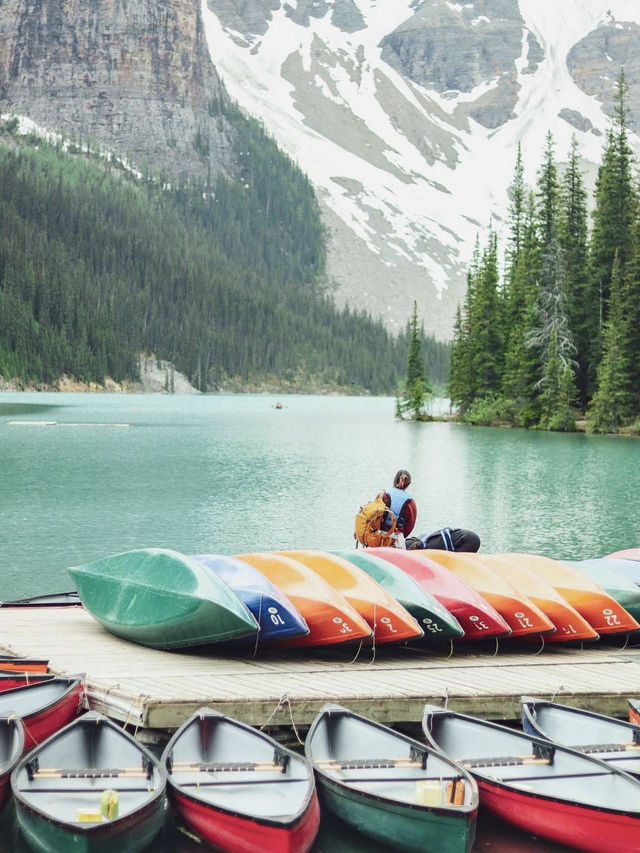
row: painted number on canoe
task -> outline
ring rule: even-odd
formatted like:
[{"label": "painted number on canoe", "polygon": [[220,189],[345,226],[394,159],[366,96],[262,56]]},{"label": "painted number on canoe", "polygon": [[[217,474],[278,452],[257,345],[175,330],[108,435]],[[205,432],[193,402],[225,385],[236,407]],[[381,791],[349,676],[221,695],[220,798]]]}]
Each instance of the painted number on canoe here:
[{"label": "painted number on canoe", "polygon": [[334,617],[333,622],[341,625],[340,629],[340,633],[346,634],[347,633],[352,633],[353,629],[345,622],[339,617]]},{"label": "painted number on canoe", "polygon": [[518,620],[522,627],[528,628],[532,628],[534,627],[529,617],[528,617],[522,612],[515,612],[514,617]]},{"label": "painted number on canoe", "polygon": [[433,633],[442,632],[442,628],[429,617],[425,617],[422,621],[426,626],[429,631]]},{"label": "painted number on canoe", "polygon": [[397,629],[393,627],[391,619],[388,617],[381,617],[380,622],[386,626],[390,632],[395,633],[397,633]]},{"label": "painted number on canoe", "polygon": [[603,614],[608,625],[612,626],[621,625],[617,615],[609,608],[605,608],[603,611]]},{"label": "painted number on canoe", "polygon": [[268,609],[268,613],[270,614],[270,618],[274,625],[284,625],[285,623],[278,611],[277,607],[270,606]]},{"label": "painted number on canoe", "polygon": [[481,631],[484,630],[489,630],[489,625],[486,624],[479,616],[475,615],[470,615],[469,620],[471,621],[475,628]]}]

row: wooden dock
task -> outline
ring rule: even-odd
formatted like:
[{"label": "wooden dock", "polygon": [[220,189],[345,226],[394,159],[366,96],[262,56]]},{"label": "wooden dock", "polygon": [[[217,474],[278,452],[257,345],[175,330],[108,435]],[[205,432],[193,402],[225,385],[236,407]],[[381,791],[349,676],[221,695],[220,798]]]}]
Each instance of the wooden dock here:
[{"label": "wooden dock", "polygon": [[84,673],[88,706],[140,730],[173,730],[199,707],[210,706],[254,726],[307,727],[325,702],[339,702],[362,714],[387,723],[419,722],[426,701],[489,719],[518,719],[521,694],[539,696],[626,718],[628,696],[640,696],[640,649],[597,644],[573,649],[551,646],[538,652],[514,650],[514,645],[503,641],[497,653],[469,646],[454,652],[404,648],[353,649],[264,653],[254,658],[222,654],[214,650],[183,653],[157,651],[122,640],[108,633],[81,607],[0,608],[0,653],[49,660],[51,669],[58,674]]}]

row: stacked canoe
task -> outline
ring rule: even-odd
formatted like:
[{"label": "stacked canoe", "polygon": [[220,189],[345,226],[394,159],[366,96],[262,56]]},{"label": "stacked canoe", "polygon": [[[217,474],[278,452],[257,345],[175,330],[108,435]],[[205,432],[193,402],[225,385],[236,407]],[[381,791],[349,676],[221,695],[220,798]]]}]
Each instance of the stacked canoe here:
[{"label": "stacked canoe", "polygon": [[619,556],[571,562],[525,553],[483,554],[458,553],[435,550],[407,551],[391,548],[332,551],[303,549],[274,552],[255,552],[229,556],[214,553],[188,556],[165,548],[133,550],[68,569],[77,586],[77,598],[105,629],[127,640],[166,650],[216,645],[226,650],[289,649],[359,644],[381,646],[410,643],[432,648],[453,643],[506,639],[510,643],[551,644],[590,641],[640,631],[640,561]]}]

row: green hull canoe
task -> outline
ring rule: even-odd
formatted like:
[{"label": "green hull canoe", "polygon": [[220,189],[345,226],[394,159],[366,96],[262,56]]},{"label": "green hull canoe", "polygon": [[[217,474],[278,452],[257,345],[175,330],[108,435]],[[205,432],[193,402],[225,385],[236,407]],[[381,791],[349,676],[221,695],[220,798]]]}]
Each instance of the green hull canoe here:
[{"label": "green hull canoe", "polygon": [[362,569],[392,595],[418,621],[424,632],[424,637],[410,641],[413,643],[432,644],[459,638],[464,635],[464,631],[457,619],[433,596],[418,584],[400,568],[377,556],[356,549],[332,551],[330,552],[350,561]]},{"label": "green hull canoe", "polygon": [[258,632],[258,624],[246,606],[226,584],[197,560],[167,549],[140,549],[114,555],[83,566],[68,568],[75,582],[82,603],[97,621],[112,633],[133,642],[159,649],[175,649],[227,641],[252,636]]},{"label": "green hull canoe", "polygon": [[[471,776],[455,763],[421,743],[336,705],[325,705],[311,727],[305,743],[305,753],[314,765],[322,805],[358,832],[381,844],[412,853],[469,853],[473,846],[478,805],[477,787]],[[449,802],[454,786],[458,793],[456,804]]]}]

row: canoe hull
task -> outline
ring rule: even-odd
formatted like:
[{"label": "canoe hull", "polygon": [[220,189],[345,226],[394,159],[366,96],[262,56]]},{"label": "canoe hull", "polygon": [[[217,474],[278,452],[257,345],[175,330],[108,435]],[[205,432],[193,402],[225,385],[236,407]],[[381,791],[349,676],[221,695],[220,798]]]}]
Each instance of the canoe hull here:
[{"label": "canoe hull", "polygon": [[84,696],[82,679],[62,679],[52,678],[44,681],[21,686],[0,693],[0,713],[7,713],[12,710],[20,715],[25,727],[25,750],[31,749],[72,721],[81,710]]},{"label": "canoe hull", "polygon": [[313,797],[305,813],[289,826],[277,826],[261,821],[251,819],[213,808],[175,791],[171,791],[170,798],[185,825],[218,849],[227,853],[307,853],[313,845],[318,830],[320,819],[320,811],[317,796]]},{"label": "canoe hull", "polygon": [[323,806],[359,832],[382,844],[395,846],[402,850],[417,853],[433,850],[439,853],[470,853],[474,843],[476,818],[458,818],[448,813],[433,811],[426,814],[423,810],[396,802],[388,802],[350,790],[321,777],[319,781],[320,800]]},{"label": "canoe hull", "polygon": [[591,853],[611,853],[640,851],[640,827],[637,818],[625,815],[613,814],[604,810],[573,805],[517,791],[502,785],[477,778],[482,807],[504,820],[526,832]]},{"label": "canoe hull", "polygon": [[4,807],[10,795],[10,777],[24,750],[24,727],[21,720],[12,715],[0,717],[0,810]]}]

